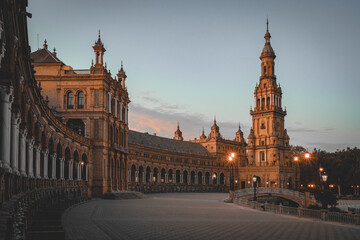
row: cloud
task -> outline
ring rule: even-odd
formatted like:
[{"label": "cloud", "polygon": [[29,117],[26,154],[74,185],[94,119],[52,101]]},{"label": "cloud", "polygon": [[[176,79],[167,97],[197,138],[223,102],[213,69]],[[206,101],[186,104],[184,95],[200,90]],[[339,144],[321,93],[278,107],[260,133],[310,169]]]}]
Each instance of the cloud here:
[{"label": "cloud", "polygon": [[[181,131],[183,132],[183,137],[187,140],[200,137],[203,127],[205,130],[205,134],[210,134],[210,128],[213,124],[213,119],[207,119],[203,114],[193,113],[186,111],[175,111],[171,109],[163,109],[159,107],[152,108],[132,102],[130,106],[129,119],[130,129],[137,131],[143,132],[156,133],[160,136],[172,138],[177,126],[178,121],[179,122]],[[224,138],[231,139],[235,138],[235,133],[238,128],[238,122],[219,122],[218,120],[217,124],[220,128],[220,131]],[[249,126],[245,124],[241,125],[245,138],[249,130]]]},{"label": "cloud", "polygon": [[143,91],[145,92],[141,92],[139,97],[142,103],[153,105],[152,108],[156,108],[159,112],[160,111],[168,109],[175,110],[180,110],[185,109],[185,106],[183,105],[177,105],[169,104],[165,101],[164,101],[159,98],[155,97],[156,93],[155,91]]}]

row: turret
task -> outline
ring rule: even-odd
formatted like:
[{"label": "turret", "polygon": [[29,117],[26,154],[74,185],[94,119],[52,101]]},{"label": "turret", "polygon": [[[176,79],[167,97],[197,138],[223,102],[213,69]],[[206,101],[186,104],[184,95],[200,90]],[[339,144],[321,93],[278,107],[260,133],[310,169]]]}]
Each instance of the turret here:
[{"label": "turret", "polygon": [[177,129],[174,133],[174,138],[172,139],[183,141],[182,132],[181,132],[179,127],[179,123],[178,122]]},{"label": "turret", "polygon": [[98,39],[95,43],[93,47],[95,55],[95,67],[103,66],[103,56],[106,50],[101,40],[100,34],[100,30],[99,29]]},{"label": "turret", "polygon": [[123,68],[123,63],[121,60],[121,68],[118,73],[117,76],[120,83],[123,89],[125,89],[125,81],[127,77],[125,72]]}]

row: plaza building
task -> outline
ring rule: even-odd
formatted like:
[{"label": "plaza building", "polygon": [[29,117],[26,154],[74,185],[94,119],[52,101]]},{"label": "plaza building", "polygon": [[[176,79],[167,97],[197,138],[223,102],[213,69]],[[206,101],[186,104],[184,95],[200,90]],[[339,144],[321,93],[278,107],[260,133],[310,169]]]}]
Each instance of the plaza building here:
[{"label": "plaza building", "polygon": [[147,133],[142,133],[129,130],[129,148],[128,175],[129,189],[145,192],[166,192],[195,191],[199,192],[218,191],[226,191],[226,179],[227,169],[219,165],[216,158],[200,144],[183,140],[182,133],[178,125],[173,139],[161,137]]},{"label": "plaza building", "polygon": [[82,135],[67,127],[61,120],[48,106],[46,100],[42,97],[41,88],[35,78],[30,56],[30,50],[27,32],[27,17],[31,17],[30,13],[26,12],[27,1],[10,1],[0,1],[0,207],[1,211],[0,234],[0,239],[24,239],[25,232],[32,219],[37,213],[45,208],[58,207],[64,207],[85,200],[91,193],[91,189],[87,188],[92,179],[93,159],[92,153],[93,145],[93,140]]},{"label": "plaza building", "polygon": [[265,187],[272,187],[289,188],[295,186],[295,175],[296,177],[295,167],[292,163],[290,152],[289,137],[285,128],[285,117],[287,113],[282,107],[282,91],[280,85],[276,82],[275,67],[275,61],[276,56],[271,46],[270,41],[271,36],[268,30],[268,22],[265,37],[265,45],[260,56],[261,64],[261,74],[259,84],[256,84],[254,95],[255,106],[250,112],[252,119],[252,127],[248,136],[247,157],[247,162],[239,168],[240,184],[240,188],[251,187],[253,183],[253,176],[259,176],[258,186]]},{"label": "plaza building", "polygon": [[[98,38],[95,42],[93,48],[95,60],[88,69],[75,69],[59,60],[55,49],[50,53],[46,40],[45,41],[42,49],[39,49],[31,54],[36,80],[41,89],[41,94],[47,106],[51,109],[53,114],[69,129],[79,135],[91,140],[92,169],[89,173],[89,186],[94,196],[101,196],[104,192],[123,190],[127,190],[126,171],[126,165],[128,154],[128,105],[130,102],[125,83],[127,77],[122,65],[117,75],[114,78],[104,63],[104,54],[106,50],[102,42],[99,30]],[[74,157],[70,157],[71,162]]]},{"label": "plaza building", "polygon": [[[241,131],[240,124],[238,130],[235,134],[235,139],[231,140],[223,138],[220,132],[220,129],[216,122],[216,118],[207,137],[205,134],[203,129],[202,134],[198,139],[196,138],[189,142],[197,143],[204,147],[210,154],[214,156],[216,160],[215,165],[219,167],[224,168],[226,174],[226,178],[230,179],[230,169],[233,168],[234,170],[234,181],[235,189],[239,188],[240,179],[239,172],[239,167],[246,164],[246,147],[247,145],[243,136],[243,132]],[[229,158],[233,152],[236,156],[229,162]],[[225,183],[229,186],[230,182],[229,180]]]}]

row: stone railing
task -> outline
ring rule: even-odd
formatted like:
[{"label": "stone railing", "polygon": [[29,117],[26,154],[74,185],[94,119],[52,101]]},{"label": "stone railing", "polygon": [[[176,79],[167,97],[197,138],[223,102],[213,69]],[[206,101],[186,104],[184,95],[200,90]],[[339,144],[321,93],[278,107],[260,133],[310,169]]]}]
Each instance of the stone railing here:
[{"label": "stone railing", "polygon": [[184,184],[160,183],[148,183],[144,184],[134,183],[128,183],[128,190],[135,191],[143,192],[144,193],[156,193],[177,192],[227,192],[229,188],[222,184],[214,184],[208,185],[196,184],[192,185]]},{"label": "stone railing", "polygon": [[360,225],[360,215],[358,214],[341,213],[335,212],[330,212],[327,210],[314,210],[310,209],[289,207],[285,206],[266,203],[261,203],[249,201],[245,199],[238,198],[234,200],[234,203],[242,206],[264,211],[272,212],[278,214],[294,216],[301,218],[307,218],[316,219],[322,221],[336,222],[346,224]]},{"label": "stone railing", "polygon": [[4,202],[0,210],[0,228],[1,230],[0,239],[24,239],[27,228],[31,226],[32,218],[40,211],[45,208],[56,207],[65,209],[70,206],[88,199],[88,193],[87,186],[85,181],[64,181],[54,180],[52,184],[42,184],[42,187],[37,186],[36,188],[14,196],[8,201]]},{"label": "stone railing", "polygon": [[[288,196],[292,196],[300,198],[305,199],[305,195],[303,192],[295,191],[290,189],[280,188],[273,188],[261,187],[257,187],[256,189],[256,193],[259,194],[270,194],[275,193],[284,195]],[[253,195],[254,193],[254,188],[244,188],[246,189],[242,189],[235,191],[234,196],[236,198],[237,198],[248,195]],[[310,201],[315,202],[316,202],[316,200],[314,196],[312,195],[310,195]]]}]

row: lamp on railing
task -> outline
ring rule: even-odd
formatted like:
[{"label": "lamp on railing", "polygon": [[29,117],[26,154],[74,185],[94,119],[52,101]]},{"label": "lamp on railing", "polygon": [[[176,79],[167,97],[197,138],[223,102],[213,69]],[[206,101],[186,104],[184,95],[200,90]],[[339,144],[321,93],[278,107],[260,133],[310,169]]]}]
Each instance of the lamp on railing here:
[{"label": "lamp on railing", "polygon": [[257,183],[260,178],[259,177],[254,175],[253,177],[254,189],[254,196],[253,200],[256,201],[257,201],[256,192]]},{"label": "lamp on railing", "polygon": [[235,153],[231,153],[229,157],[228,158],[230,165],[230,190],[233,191],[234,191],[234,179],[233,164],[233,158],[235,157]]}]

